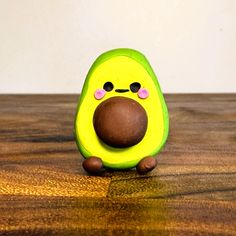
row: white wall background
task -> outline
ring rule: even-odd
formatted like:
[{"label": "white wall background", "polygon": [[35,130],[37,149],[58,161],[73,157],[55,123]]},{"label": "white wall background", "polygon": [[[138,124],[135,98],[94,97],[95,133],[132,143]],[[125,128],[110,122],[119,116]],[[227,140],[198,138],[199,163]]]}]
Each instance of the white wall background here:
[{"label": "white wall background", "polygon": [[81,91],[82,85],[87,72],[92,63],[98,55],[107,50],[119,47],[129,47],[139,50],[144,53],[152,65],[159,79],[162,89],[166,92],[236,92],[236,0],[230,0],[0,0],[0,93],[77,93]]}]

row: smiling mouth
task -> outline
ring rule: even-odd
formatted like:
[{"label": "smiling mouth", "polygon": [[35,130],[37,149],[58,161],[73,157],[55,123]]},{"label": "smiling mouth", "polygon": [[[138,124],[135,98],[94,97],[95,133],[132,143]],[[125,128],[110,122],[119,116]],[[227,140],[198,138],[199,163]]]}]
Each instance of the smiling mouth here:
[{"label": "smiling mouth", "polygon": [[128,89],[116,89],[115,92],[122,93],[128,92],[130,90]]}]

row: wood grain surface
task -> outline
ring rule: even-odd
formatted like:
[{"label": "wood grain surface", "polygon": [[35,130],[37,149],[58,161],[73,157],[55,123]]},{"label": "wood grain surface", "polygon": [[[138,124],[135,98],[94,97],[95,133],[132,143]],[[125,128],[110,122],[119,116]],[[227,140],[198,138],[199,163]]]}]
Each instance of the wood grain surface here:
[{"label": "wood grain surface", "polygon": [[236,235],[236,94],[178,94],[165,96],[168,104],[170,116],[170,133],[167,144],[158,156],[158,167],[152,172],[145,176],[138,175],[135,170],[123,171],[109,171],[98,177],[88,175],[82,168],[81,164],[83,160],[77,149],[73,134],[73,125],[78,95],[0,95],[0,235]]}]

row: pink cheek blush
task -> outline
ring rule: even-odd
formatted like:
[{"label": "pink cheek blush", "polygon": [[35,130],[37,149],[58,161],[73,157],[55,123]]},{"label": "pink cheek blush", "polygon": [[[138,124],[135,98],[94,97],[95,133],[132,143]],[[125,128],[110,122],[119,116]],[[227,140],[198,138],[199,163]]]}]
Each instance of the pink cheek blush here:
[{"label": "pink cheek blush", "polygon": [[139,89],[138,93],[138,97],[142,99],[146,99],[149,95],[149,93],[147,89],[143,88]]},{"label": "pink cheek blush", "polygon": [[94,94],[94,97],[98,100],[99,100],[103,98],[105,96],[106,92],[104,89],[97,89]]}]

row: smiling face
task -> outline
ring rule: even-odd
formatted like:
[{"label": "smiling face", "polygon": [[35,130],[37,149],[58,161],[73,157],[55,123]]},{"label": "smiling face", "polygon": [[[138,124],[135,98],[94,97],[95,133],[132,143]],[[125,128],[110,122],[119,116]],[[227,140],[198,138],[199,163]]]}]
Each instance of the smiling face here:
[{"label": "smiling face", "polygon": [[[90,71],[86,79],[78,109],[75,124],[75,129],[77,141],[80,150],[85,157],[96,156],[102,159],[105,166],[113,168],[127,168],[135,166],[143,157],[157,153],[163,144],[166,138],[168,130],[168,123],[166,127],[167,112],[161,92],[158,91],[157,82],[151,76],[148,70],[144,67],[142,63],[127,55],[119,55],[117,56],[112,56],[93,67]],[[133,100],[138,104],[146,111],[148,122],[145,135],[141,142],[133,146],[125,148],[117,148],[109,146],[100,140],[95,131],[93,124],[93,120],[94,114],[98,106],[105,101],[114,97],[122,97]]]},{"label": "smiling face", "polygon": [[[115,89],[115,92],[118,93],[123,93],[130,92],[137,93],[139,98],[143,98],[144,99],[148,97],[149,95],[148,89],[144,88],[141,88],[141,84],[138,82],[132,82],[134,83],[130,84],[129,89]],[[110,82],[105,82],[103,86],[103,89],[97,89],[94,94],[94,97],[99,100],[103,98],[106,94],[106,92],[110,92],[112,91],[114,87],[113,83],[109,81]]]},{"label": "smiling face", "polygon": [[95,100],[100,100],[108,98],[114,96],[122,96],[131,98],[137,100],[141,99],[145,99],[149,96],[149,92],[148,87],[155,88],[153,81],[148,77],[150,77],[145,69],[141,67],[139,63],[132,59],[128,57],[124,56],[118,56],[104,62],[94,71],[92,75],[93,79],[89,81],[88,88],[88,93],[94,95]]}]

